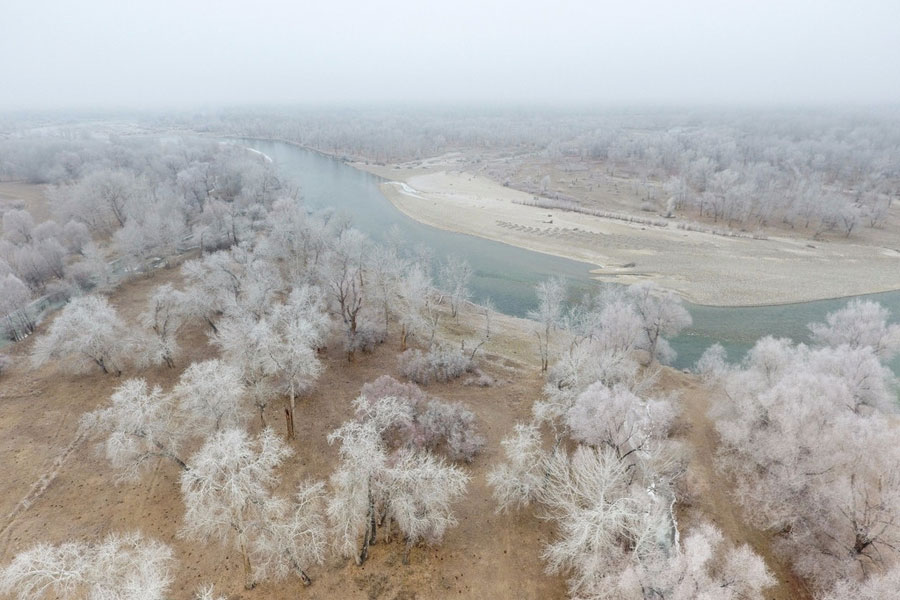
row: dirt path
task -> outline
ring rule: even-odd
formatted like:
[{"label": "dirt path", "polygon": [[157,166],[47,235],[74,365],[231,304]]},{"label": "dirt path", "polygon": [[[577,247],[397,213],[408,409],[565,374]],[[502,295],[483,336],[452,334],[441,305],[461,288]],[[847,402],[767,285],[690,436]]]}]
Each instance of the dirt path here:
[{"label": "dirt path", "polygon": [[678,427],[690,453],[686,481],[689,497],[679,505],[678,516],[680,527],[705,519],[716,525],[728,539],[739,544],[746,543],[763,558],[778,583],[768,590],[765,597],[769,600],[812,600],[812,595],[801,580],[796,577],[785,562],[773,554],[770,534],[752,527],[743,520],[740,507],[729,493],[730,488],[716,470],[714,462],[715,453],[718,443],[718,436],[713,423],[707,416],[710,406],[711,390],[695,378],[669,370],[663,377],[665,387],[681,391],[682,413],[679,418]]}]

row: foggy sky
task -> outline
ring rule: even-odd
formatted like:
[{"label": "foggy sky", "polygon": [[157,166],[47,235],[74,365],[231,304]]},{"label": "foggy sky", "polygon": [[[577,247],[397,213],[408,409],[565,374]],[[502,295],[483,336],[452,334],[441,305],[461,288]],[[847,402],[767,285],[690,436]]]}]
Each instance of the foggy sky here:
[{"label": "foggy sky", "polygon": [[119,108],[216,106],[242,104],[358,104],[403,102],[409,104],[703,104],[707,105],[892,104],[900,102],[900,0],[817,1],[655,0],[580,1],[412,0],[359,1],[331,0],[280,2],[269,0],[166,1],[90,0],[73,1],[3,0],[0,4],[0,109],[88,107]]}]

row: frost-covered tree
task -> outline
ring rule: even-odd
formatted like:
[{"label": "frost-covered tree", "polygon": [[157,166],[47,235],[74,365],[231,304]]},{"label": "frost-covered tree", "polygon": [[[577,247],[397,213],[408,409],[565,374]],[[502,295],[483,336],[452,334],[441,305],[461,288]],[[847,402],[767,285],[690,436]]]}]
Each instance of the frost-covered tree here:
[{"label": "frost-covered tree", "polygon": [[127,328],[114,309],[103,296],[86,296],[73,300],[61,310],[50,326],[48,332],[37,340],[32,351],[32,360],[36,367],[55,359],[61,361],[64,368],[74,373],[85,373],[94,365],[106,373],[120,374],[126,363],[131,360],[132,352],[129,342],[130,337]]},{"label": "frost-covered tree", "polygon": [[172,393],[184,416],[189,430],[198,433],[205,434],[241,426],[246,422],[245,405],[245,391],[239,369],[219,359],[213,359],[191,364],[181,375]]},{"label": "frost-covered tree", "polygon": [[431,545],[440,543],[446,530],[457,523],[451,509],[451,503],[464,494],[469,477],[457,467],[444,464],[442,460],[426,453],[403,451],[393,461],[385,476],[390,483],[385,537],[390,540],[391,523],[396,523],[406,542],[403,564],[407,564],[410,550],[421,541]]},{"label": "frost-covered tree", "polygon": [[[369,546],[375,541],[377,516],[376,505],[382,500],[383,488],[382,474],[386,466],[387,458],[381,433],[373,420],[363,422],[348,422],[328,436],[329,443],[340,441],[339,453],[341,461],[339,467],[330,477],[333,493],[328,503],[327,512],[331,524],[333,543],[338,553],[345,557],[354,557],[359,566],[367,559]],[[402,414],[403,408],[397,405],[395,411]]]},{"label": "frost-covered tree", "polygon": [[347,422],[328,436],[329,443],[340,442],[340,465],[331,478],[333,494],[327,508],[337,551],[345,557],[353,556],[359,565],[367,559],[369,546],[375,542],[379,515],[383,515],[387,523],[385,532],[389,535],[392,522],[396,522],[407,540],[406,557],[410,548],[418,542],[438,543],[447,527],[455,523],[449,507],[451,502],[463,493],[468,477],[458,469],[432,457],[428,453],[406,450],[389,457],[384,432],[412,419],[410,406],[396,398],[384,397],[367,406],[364,420]]},{"label": "frost-covered tree", "polygon": [[70,220],[64,225],[62,233],[61,240],[66,249],[72,254],[81,254],[83,249],[91,240],[90,232],[87,226],[83,223],[78,221]]},{"label": "frost-covered tree", "polygon": [[470,299],[471,293],[468,287],[473,272],[471,267],[468,262],[454,255],[450,255],[447,259],[441,270],[441,276],[443,288],[447,290],[449,294],[451,306],[451,316],[455,319],[462,303]]},{"label": "frost-covered tree", "polygon": [[706,382],[714,381],[724,376],[727,371],[727,353],[723,346],[719,343],[715,343],[706,349],[696,363],[695,370]]},{"label": "frost-covered tree", "polygon": [[881,360],[888,361],[900,351],[900,323],[889,324],[890,311],[876,302],[854,299],[843,308],[828,314],[825,323],[814,323],[809,325],[813,342],[819,345],[836,347],[845,344],[853,348],[870,347]]},{"label": "frost-covered tree", "polygon": [[[320,276],[324,282],[335,311],[341,320],[347,338],[351,340],[355,337],[359,327],[367,294],[365,271],[366,254],[370,245],[362,233],[354,229],[343,230],[327,254],[320,268]],[[347,354],[351,359],[353,354]]]},{"label": "frost-covered tree", "polygon": [[321,365],[316,352],[325,342],[331,325],[322,295],[318,288],[304,285],[293,289],[285,304],[275,304],[267,315],[256,321],[250,315],[230,313],[220,321],[217,333],[212,338],[231,362],[242,370],[243,378],[250,386],[255,402],[262,413],[268,401],[267,393],[280,392],[289,399],[286,407],[288,436],[292,438],[296,397],[310,389],[321,371]]},{"label": "frost-covered tree", "polygon": [[641,320],[643,335],[641,347],[648,352],[651,361],[658,359],[662,362],[670,362],[674,357],[674,352],[663,337],[676,335],[683,329],[691,325],[692,320],[690,315],[682,305],[681,300],[672,291],[664,291],[652,282],[643,282],[630,286],[626,293],[633,303],[634,308]]},{"label": "frost-covered tree", "polygon": [[282,383],[282,389],[287,393],[289,400],[289,413],[288,417],[290,437],[294,435],[294,418],[297,395],[310,389],[320,373],[322,368],[315,351],[324,344],[331,325],[320,289],[303,285],[292,291],[285,304],[277,306],[273,311],[270,320],[272,324],[272,331],[266,342],[264,351],[268,356]]},{"label": "frost-covered tree", "polygon": [[549,367],[551,334],[559,325],[561,321],[564,307],[565,295],[565,289],[563,281],[558,278],[552,278],[537,284],[536,291],[538,302],[538,309],[529,312],[528,317],[538,322],[538,327],[535,331],[539,344],[539,349],[541,360],[541,371],[546,372]]},{"label": "frost-covered tree", "polygon": [[399,281],[399,294],[398,318],[401,328],[400,334],[401,350],[406,351],[410,335],[428,332],[430,323],[436,323],[436,315],[431,314],[434,308],[430,298],[431,288],[431,282],[424,269],[417,265],[413,265]]},{"label": "frost-covered tree", "polygon": [[605,447],[610,449],[621,459],[634,452],[638,452],[666,438],[676,412],[668,399],[655,399],[643,400],[622,385],[610,388],[600,382],[596,382],[579,395],[564,417],[572,438],[582,443],[595,447]]},{"label": "frost-covered tree", "polygon": [[795,568],[822,590],[827,590],[839,579],[863,581],[870,575],[897,563],[900,544],[900,474],[893,442],[896,400],[891,388],[893,376],[878,360],[871,346],[851,347],[842,336],[839,346],[814,349],[769,337],[757,342],[740,367],[729,369],[723,380],[724,392],[716,401],[712,412],[721,440],[718,466],[736,480],[735,495],[754,525],[776,533],[776,550],[791,558]]},{"label": "frost-covered tree", "polygon": [[24,210],[17,209],[13,209],[2,213],[2,223],[3,237],[13,243],[22,245],[31,243],[33,236],[33,231],[35,226],[33,218],[30,213]]},{"label": "frost-covered tree", "polygon": [[537,426],[533,424],[516,424],[513,433],[501,441],[506,461],[495,466],[489,473],[487,479],[493,490],[494,497],[498,504],[498,512],[526,507],[536,500],[545,481],[544,474],[544,465],[546,456],[542,448],[540,433]]},{"label": "frost-covered tree", "polygon": [[157,387],[150,388],[144,379],[129,379],[119,386],[111,396],[110,405],[84,415],[80,424],[90,432],[96,431],[106,435],[108,439],[100,446],[121,480],[136,480],[155,464],[156,459],[164,458],[172,461],[182,469],[186,469],[186,463],[178,456],[181,444],[189,432],[185,427],[174,398]]},{"label": "frost-covered tree", "polygon": [[672,532],[667,497],[661,490],[655,490],[640,476],[633,473],[633,463],[621,460],[611,449],[579,446],[570,456],[560,450],[554,451],[545,463],[545,483],[540,489],[538,496],[547,517],[555,522],[559,531],[557,538],[544,551],[548,571],[569,573],[569,592],[575,597],[610,598],[605,593],[617,576],[622,565],[630,559],[630,555],[639,556],[657,551],[658,547],[671,545]]},{"label": "frost-covered tree", "polygon": [[894,596],[900,588],[900,566],[895,566],[883,573],[875,574],[863,581],[854,580],[843,580],[837,583],[834,588],[822,596],[822,600],[880,600]]},{"label": "frost-covered tree", "polygon": [[156,288],[148,301],[146,310],[139,317],[141,324],[153,333],[152,342],[145,345],[138,350],[143,362],[153,364],[165,364],[170,367],[174,367],[174,362],[180,351],[177,338],[178,334],[190,313],[190,299],[186,293],[176,289],[170,284],[164,284]]},{"label": "frost-covered tree", "polygon": [[262,578],[282,578],[291,572],[297,573],[305,583],[310,581],[306,571],[310,566],[322,560],[325,541],[323,520],[319,511],[323,500],[322,484],[300,484],[296,503],[291,504],[271,493],[278,483],[277,469],[292,452],[269,428],[254,439],[240,429],[225,429],[212,435],[203,446],[189,461],[189,469],[182,472],[181,487],[186,507],[183,527],[178,531],[181,537],[199,540],[215,539],[241,552],[246,588],[250,589]]},{"label": "frost-covered tree", "polygon": [[92,291],[105,290],[110,289],[114,283],[113,271],[102,251],[92,242],[88,242],[82,249],[82,259],[66,266],[66,278],[78,289],[85,293]]},{"label": "frost-covered tree", "polygon": [[614,587],[590,598],[605,598],[621,600],[653,600],[661,598],[676,600],[714,599],[719,600],[765,600],[764,590],[775,583],[763,560],[746,545],[735,547],[725,541],[721,532],[708,523],[703,523],[689,532],[678,547],[669,552],[652,552],[643,560],[635,561],[623,570]]},{"label": "frost-covered tree", "polygon": [[56,546],[40,544],[15,556],[12,562],[0,571],[0,592],[12,594],[21,600],[38,600],[43,598],[125,600],[162,600],[167,597],[167,591],[172,580],[170,568],[173,558],[171,549],[163,543],[146,538],[139,533],[111,534],[99,543],[67,542]]},{"label": "frost-covered tree", "polygon": [[12,273],[7,273],[4,277],[0,277],[0,317],[4,322],[4,328],[9,338],[17,341],[33,333],[36,325],[34,319],[26,308],[31,301],[32,294],[24,283]]},{"label": "frost-covered tree", "polygon": [[[379,424],[383,440],[390,450],[405,449],[427,450],[445,454],[450,459],[471,462],[484,446],[484,439],[477,431],[476,416],[461,403],[450,403],[427,395],[414,383],[402,383],[389,376],[381,376],[373,382],[364,385],[358,398],[354,401],[357,417],[363,421],[375,419]],[[398,411],[393,409],[397,402],[405,409]],[[382,404],[383,399],[390,399],[390,403]]]}]

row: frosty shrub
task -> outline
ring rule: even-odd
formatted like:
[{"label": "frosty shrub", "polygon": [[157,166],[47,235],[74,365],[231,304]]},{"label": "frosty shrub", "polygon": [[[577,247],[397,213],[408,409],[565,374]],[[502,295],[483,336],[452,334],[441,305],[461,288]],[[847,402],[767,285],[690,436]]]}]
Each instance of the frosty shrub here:
[{"label": "frosty shrub", "polygon": [[477,432],[475,415],[460,403],[451,403],[427,396],[419,387],[411,383],[402,383],[388,376],[383,376],[372,382],[364,385],[356,402],[357,416],[361,419],[372,418],[381,419],[379,401],[390,398],[402,407],[402,411],[392,411],[393,421],[381,429],[384,442],[393,450],[401,447],[442,451],[451,459],[471,462],[484,445],[484,439]]},{"label": "frosty shrub", "polygon": [[497,386],[497,380],[489,374],[482,372],[478,369],[475,369],[473,376],[467,378],[463,381],[463,385],[470,386],[481,387],[483,388]]},{"label": "frosty shrub", "polygon": [[459,377],[473,369],[472,361],[462,351],[441,346],[435,346],[425,353],[417,349],[408,349],[399,356],[398,363],[400,372],[409,379],[421,385],[427,385],[437,382],[446,382]]},{"label": "frosty shrub", "polygon": [[357,352],[365,353],[369,353],[373,352],[376,346],[385,342],[385,331],[371,324],[367,323],[361,323],[354,332],[346,331],[345,336],[344,349],[350,356]]}]

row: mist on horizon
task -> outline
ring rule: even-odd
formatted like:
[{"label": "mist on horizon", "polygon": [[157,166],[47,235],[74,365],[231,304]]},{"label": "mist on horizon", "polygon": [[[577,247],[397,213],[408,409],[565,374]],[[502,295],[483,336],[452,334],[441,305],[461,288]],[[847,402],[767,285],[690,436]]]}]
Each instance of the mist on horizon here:
[{"label": "mist on horizon", "polygon": [[56,0],[5,5],[0,27],[0,54],[5,57],[0,98],[1,110],[72,108],[160,108],[203,105],[400,103],[565,105],[682,104],[755,106],[895,104],[900,100],[900,85],[895,62],[900,53],[900,3],[888,0],[870,0],[859,3],[790,1],[786,2],[723,3],[705,0],[676,4],[654,0],[623,3],[564,1],[548,6],[534,1],[464,1],[437,5],[407,0],[374,3],[343,1],[320,3],[254,2],[162,2],[133,4],[104,0],[90,0],[74,5]]}]

